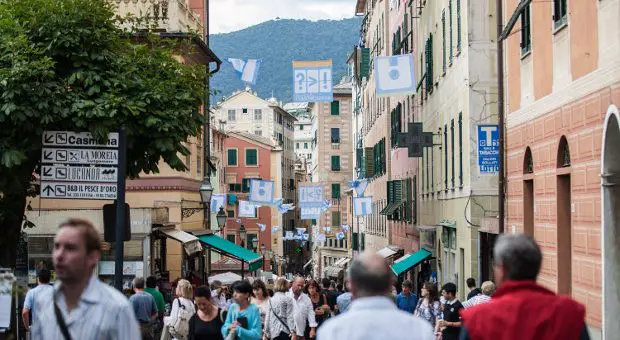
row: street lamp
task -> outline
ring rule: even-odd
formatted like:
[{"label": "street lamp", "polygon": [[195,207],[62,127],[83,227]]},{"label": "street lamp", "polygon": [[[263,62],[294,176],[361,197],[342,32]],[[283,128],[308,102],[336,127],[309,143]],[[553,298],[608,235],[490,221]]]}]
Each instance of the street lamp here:
[{"label": "street lamp", "polygon": [[212,186],[208,177],[205,177],[204,180],[199,189],[201,197],[201,200],[205,207],[210,204],[211,199],[213,191],[213,186]]},{"label": "street lamp", "polygon": [[224,207],[220,207],[218,212],[216,216],[218,226],[221,231],[225,225],[227,219],[227,215],[224,211]]},{"label": "street lamp", "polygon": [[245,229],[244,225],[240,225],[239,231],[239,235],[241,240],[241,245],[244,246],[245,246],[245,240],[247,235],[247,231]]},{"label": "street lamp", "polygon": [[263,262],[263,271],[266,271],[266,267],[265,256],[267,253],[265,244],[263,242],[260,247],[260,251],[262,256]]}]

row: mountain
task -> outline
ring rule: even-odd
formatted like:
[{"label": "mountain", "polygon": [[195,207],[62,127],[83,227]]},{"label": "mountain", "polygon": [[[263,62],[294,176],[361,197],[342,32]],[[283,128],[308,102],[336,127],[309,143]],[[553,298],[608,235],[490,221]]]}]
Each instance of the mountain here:
[{"label": "mountain", "polygon": [[253,88],[261,98],[269,98],[273,95],[279,100],[285,102],[292,102],[292,61],[331,60],[333,65],[333,79],[336,83],[340,81],[341,77],[347,74],[347,66],[346,62],[353,49],[359,40],[360,17],[340,20],[324,20],[318,21],[283,19],[272,20],[238,31],[229,33],[212,35],[210,39],[210,47],[223,62],[221,70],[212,77],[212,88],[216,90],[217,94],[211,103],[214,103],[223,96],[230,96],[233,91],[243,89],[244,85],[227,59],[231,58],[248,59],[263,59],[258,75],[256,84]]}]

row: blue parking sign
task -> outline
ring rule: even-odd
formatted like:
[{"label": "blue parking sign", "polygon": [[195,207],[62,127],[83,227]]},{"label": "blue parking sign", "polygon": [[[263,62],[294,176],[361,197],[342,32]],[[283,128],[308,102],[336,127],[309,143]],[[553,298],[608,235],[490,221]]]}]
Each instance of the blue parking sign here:
[{"label": "blue parking sign", "polygon": [[499,125],[478,125],[478,162],[480,174],[496,174],[499,170]]}]

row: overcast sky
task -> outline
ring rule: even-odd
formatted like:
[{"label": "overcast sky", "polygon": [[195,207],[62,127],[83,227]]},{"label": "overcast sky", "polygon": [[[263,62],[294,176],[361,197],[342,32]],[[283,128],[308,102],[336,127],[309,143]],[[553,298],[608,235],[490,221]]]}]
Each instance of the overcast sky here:
[{"label": "overcast sky", "polygon": [[266,21],[279,17],[282,19],[290,19],[288,18],[317,20],[322,19],[339,19],[353,17],[356,0],[210,0],[210,17],[211,23],[210,34],[225,33],[235,31]]}]

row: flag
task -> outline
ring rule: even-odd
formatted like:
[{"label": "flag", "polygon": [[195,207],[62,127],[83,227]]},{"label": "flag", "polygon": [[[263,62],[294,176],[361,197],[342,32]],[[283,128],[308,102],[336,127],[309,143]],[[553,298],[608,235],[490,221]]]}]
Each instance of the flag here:
[{"label": "flag", "polygon": [[358,197],[362,197],[366,188],[368,185],[368,180],[366,179],[356,179],[348,182],[350,188],[354,189]]},{"label": "flag", "polygon": [[248,84],[255,85],[258,73],[262,60],[258,59],[249,59],[245,61],[241,59],[229,58],[228,60],[232,65],[235,70],[243,82]]}]

